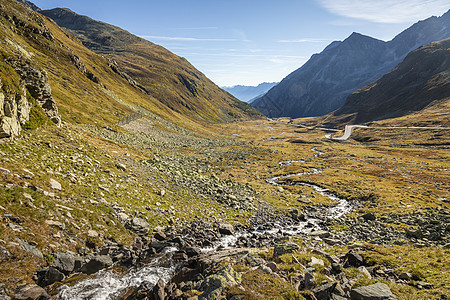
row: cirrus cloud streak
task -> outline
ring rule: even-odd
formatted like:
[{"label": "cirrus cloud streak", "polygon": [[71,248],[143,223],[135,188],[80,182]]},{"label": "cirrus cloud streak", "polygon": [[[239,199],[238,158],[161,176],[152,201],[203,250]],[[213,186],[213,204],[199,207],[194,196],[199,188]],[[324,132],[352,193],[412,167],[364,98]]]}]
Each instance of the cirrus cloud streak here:
[{"label": "cirrus cloud streak", "polygon": [[379,0],[375,1],[371,0],[316,0],[331,13],[346,17],[365,20],[377,23],[401,23],[414,22],[418,20],[427,18],[433,15],[441,15],[446,12],[450,8],[448,0]]}]

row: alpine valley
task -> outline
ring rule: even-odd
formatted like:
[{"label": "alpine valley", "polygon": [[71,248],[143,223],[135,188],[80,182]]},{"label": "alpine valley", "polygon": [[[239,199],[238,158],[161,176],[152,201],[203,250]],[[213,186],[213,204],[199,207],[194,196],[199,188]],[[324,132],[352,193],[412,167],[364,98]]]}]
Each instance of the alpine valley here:
[{"label": "alpine valley", "polygon": [[[80,15],[66,7],[43,10],[27,0],[0,0],[0,300],[15,299],[234,299],[447,299],[450,294],[450,121],[450,12],[415,24],[388,43],[355,33],[342,42],[334,42],[277,85],[267,84],[252,88],[236,85],[228,94],[183,58],[158,45],[115,26]],[[253,107],[235,98],[245,99],[266,93],[252,103]]]}]

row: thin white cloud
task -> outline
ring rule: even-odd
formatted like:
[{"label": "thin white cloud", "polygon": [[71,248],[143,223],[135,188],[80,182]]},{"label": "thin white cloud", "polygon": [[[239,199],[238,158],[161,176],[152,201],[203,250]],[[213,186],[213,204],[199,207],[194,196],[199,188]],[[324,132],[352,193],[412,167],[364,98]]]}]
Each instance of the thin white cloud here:
[{"label": "thin white cloud", "polygon": [[218,28],[219,27],[215,27],[211,26],[211,27],[206,26],[204,27],[188,27],[172,28],[169,29],[173,30],[217,30]]},{"label": "thin white cloud", "polygon": [[361,19],[377,23],[402,23],[413,22],[433,16],[443,15],[450,7],[450,0],[362,0],[317,0],[321,5],[331,12],[338,15],[357,19]]},{"label": "thin white cloud", "polygon": [[329,42],[333,40],[329,39],[325,39],[307,38],[305,38],[303,39],[284,40],[280,40],[277,42],[282,43],[316,43]]},{"label": "thin white cloud", "polygon": [[244,40],[237,39],[233,39],[213,38],[206,38],[186,37],[177,37],[157,36],[144,35],[139,37],[152,40],[173,41],[185,41],[183,42],[190,41],[205,41],[224,42],[242,41]]}]

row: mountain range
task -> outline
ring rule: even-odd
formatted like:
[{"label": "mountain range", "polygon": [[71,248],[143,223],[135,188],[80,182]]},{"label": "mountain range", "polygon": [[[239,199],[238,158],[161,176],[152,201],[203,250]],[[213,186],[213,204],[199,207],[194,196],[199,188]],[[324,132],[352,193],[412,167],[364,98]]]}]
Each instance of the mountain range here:
[{"label": "mountain range", "polygon": [[283,116],[298,117],[321,116],[340,108],[345,102],[346,98],[353,92],[376,80],[396,67],[406,56],[409,52],[421,46],[450,37],[450,10],[441,17],[431,17],[415,24],[398,35],[393,40],[386,42],[354,32],[345,41],[336,41],[327,46],[320,54],[315,54],[300,68],[290,74],[263,96],[252,102],[253,106],[269,117],[279,117]]},{"label": "mountain range", "polygon": [[250,103],[257,98],[261,97],[262,96],[269,90],[277,84],[276,82],[265,82],[256,86],[234,85],[236,86],[226,87],[222,87],[222,90],[223,89],[242,101]]},{"label": "mountain range", "polygon": [[[377,120],[394,118],[420,111],[424,114],[428,111],[432,111],[434,120],[441,125],[449,125],[450,103],[450,38],[442,41],[432,43],[413,51],[392,71],[385,75],[377,81],[351,94],[343,106],[326,117],[324,124],[328,126],[333,126],[343,123],[350,123],[357,124]],[[427,120],[423,115],[412,122],[417,125]]]}]

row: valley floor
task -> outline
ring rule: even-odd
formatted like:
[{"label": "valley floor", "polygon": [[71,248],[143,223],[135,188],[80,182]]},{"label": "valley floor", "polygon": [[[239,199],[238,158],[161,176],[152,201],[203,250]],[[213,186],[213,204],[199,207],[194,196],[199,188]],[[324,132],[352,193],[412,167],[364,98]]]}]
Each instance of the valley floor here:
[{"label": "valley floor", "polygon": [[[153,235],[168,246],[183,230],[196,224],[197,231],[206,231],[205,236],[192,238],[191,244],[211,244],[227,230],[219,228],[224,224],[232,224],[230,231],[243,232],[274,224],[288,226],[315,215],[319,220],[321,231],[293,234],[272,232],[267,240],[247,238],[241,240],[240,248],[252,248],[245,256],[228,253],[227,280],[221,284],[219,294],[236,299],[313,299],[327,283],[339,282],[347,296],[358,287],[382,282],[400,299],[443,299],[450,294],[450,252],[450,187],[449,130],[445,128],[355,128],[347,141],[336,141],[325,137],[329,133],[324,129],[302,126],[299,120],[276,119],[214,125],[201,131],[191,133],[164,130],[144,118],[116,128],[65,125],[62,129],[50,126],[34,131],[27,131],[18,139],[0,143],[0,210],[2,218],[0,225],[0,288],[11,295],[17,286],[33,283],[36,270],[52,266],[60,253],[71,251],[86,258],[87,253],[110,256],[117,264],[127,265],[123,255],[129,255],[128,266],[150,244],[158,252]],[[223,274],[224,259],[209,263],[201,278],[190,278],[184,284],[176,283],[168,293],[178,293],[179,299],[205,295],[209,276]],[[320,218],[323,211],[336,203],[314,187],[319,187],[340,198],[348,200],[354,207],[353,212],[338,218]],[[353,264],[348,254],[350,250],[363,260]],[[64,275],[64,280],[74,281],[74,277],[73,269]],[[59,286],[53,283],[46,291],[54,294]],[[273,254],[279,245],[285,245],[281,254]],[[187,256],[188,247],[179,245]],[[277,178],[277,184],[271,184],[270,178]],[[343,135],[332,131],[333,136]]]}]

